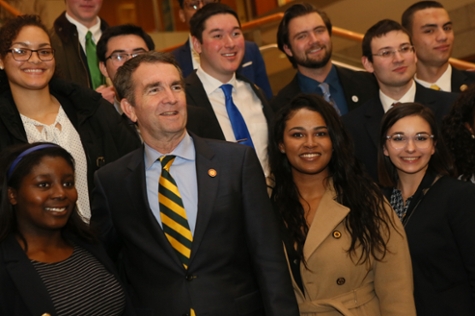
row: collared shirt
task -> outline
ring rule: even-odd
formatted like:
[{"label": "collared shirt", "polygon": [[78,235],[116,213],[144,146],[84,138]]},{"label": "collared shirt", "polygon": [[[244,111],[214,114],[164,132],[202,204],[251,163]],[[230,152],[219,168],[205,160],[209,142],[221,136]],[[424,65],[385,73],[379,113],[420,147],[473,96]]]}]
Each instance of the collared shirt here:
[{"label": "collared shirt", "polygon": [[192,61],[193,69],[198,69],[198,68],[200,64],[200,57],[199,53],[195,51],[192,41],[192,37],[190,33],[189,38],[189,44],[190,48],[191,56]]},{"label": "collared shirt", "polygon": [[185,136],[172,153],[160,153],[144,143],[144,153],[147,193],[148,201],[153,214],[161,227],[162,225],[158,196],[158,191],[159,181],[162,169],[161,163],[158,159],[165,155],[175,155],[176,157],[170,168],[170,174],[175,181],[179,190],[187,216],[188,223],[192,234],[194,234],[198,209],[198,192],[196,170],[196,154],[194,144],[192,139],[187,132]]},{"label": "collared shirt", "polygon": [[88,31],[92,32],[92,39],[96,45],[102,35],[101,26],[101,22],[99,17],[96,17],[97,23],[89,29],[85,26],[79,22],[75,20],[67,13],[65,15],[69,22],[75,25],[77,29],[79,42],[84,52],[85,53],[86,53],[85,38]]},{"label": "collared shirt", "polygon": [[20,114],[27,137],[29,143],[38,142],[49,142],[57,144],[66,149],[73,157],[75,161],[75,185],[78,192],[78,199],[77,204],[79,212],[87,222],[91,216],[87,176],[87,158],[79,134],[72,124],[61,106],[60,107],[55,122],[50,125],[47,125]]},{"label": "collared shirt", "polygon": [[[348,108],[343,88],[340,83],[336,68],[333,64],[332,67],[327,77],[325,78],[324,82],[328,84],[330,88],[330,92],[331,96],[340,110],[341,115],[348,113]],[[297,73],[297,78],[300,89],[303,93],[314,93],[323,96],[323,93],[319,86],[321,83],[298,72]]]},{"label": "collared shirt", "polygon": [[449,64],[445,72],[441,75],[437,81],[433,83],[427,82],[417,78],[417,72],[414,78],[418,83],[427,88],[429,88],[434,84],[438,86],[441,90],[442,91],[451,92],[451,84],[452,68],[450,64]]},{"label": "collared shirt", "polygon": [[115,96],[114,99],[114,104],[113,102],[114,107],[119,114],[122,115],[123,113],[123,111],[121,107],[120,102]]},{"label": "collared shirt", "polygon": [[[270,173],[268,162],[267,148],[268,144],[268,128],[266,119],[263,110],[263,105],[248,83],[240,80],[236,80],[235,74],[227,84],[233,85],[232,99],[234,103],[241,113],[251,136],[253,144],[262,167],[266,176]],[[221,88],[223,83],[207,74],[200,66],[197,71],[197,75],[200,79],[214,111],[224,135],[227,141],[236,142],[235,136],[232,127],[226,108],[225,101],[225,95]]]},{"label": "collared shirt", "polygon": [[385,114],[393,105],[393,103],[401,103],[414,102],[415,100],[416,89],[416,85],[414,81],[412,81],[412,84],[408,91],[398,100],[395,100],[386,95],[380,90],[379,91],[379,95]]},{"label": "collared shirt", "polygon": [[413,196],[409,197],[404,204],[402,193],[399,189],[395,188],[394,187],[390,198],[390,203],[392,207],[395,211],[400,220],[402,221],[406,215],[408,209],[411,202],[413,198]]}]

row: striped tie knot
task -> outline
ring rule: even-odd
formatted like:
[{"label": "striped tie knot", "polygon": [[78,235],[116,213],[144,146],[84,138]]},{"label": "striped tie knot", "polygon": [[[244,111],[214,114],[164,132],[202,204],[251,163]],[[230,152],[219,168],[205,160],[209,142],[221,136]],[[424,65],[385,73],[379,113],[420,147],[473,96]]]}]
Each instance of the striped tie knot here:
[{"label": "striped tie knot", "polygon": [[163,169],[169,172],[171,166],[173,162],[176,157],[177,156],[169,155],[167,156],[163,156],[159,159]]}]

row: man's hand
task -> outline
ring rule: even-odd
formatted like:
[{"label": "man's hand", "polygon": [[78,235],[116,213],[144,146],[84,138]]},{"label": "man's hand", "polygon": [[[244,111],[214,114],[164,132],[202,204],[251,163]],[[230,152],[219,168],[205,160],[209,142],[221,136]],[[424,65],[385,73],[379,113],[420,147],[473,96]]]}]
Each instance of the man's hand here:
[{"label": "man's hand", "polygon": [[97,92],[101,94],[103,98],[110,102],[112,104],[114,103],[115,95],[115,91],[113,87],[114,86],[109,86],[109,87],[105,85],[100,85],[102,86],[97,87],[96,92]]}]

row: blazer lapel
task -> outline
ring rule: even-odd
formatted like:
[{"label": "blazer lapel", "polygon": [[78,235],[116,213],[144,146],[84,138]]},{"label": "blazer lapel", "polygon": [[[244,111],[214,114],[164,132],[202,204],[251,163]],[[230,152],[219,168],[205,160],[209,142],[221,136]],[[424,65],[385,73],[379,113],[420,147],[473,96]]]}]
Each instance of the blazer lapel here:
[{"label": "blazer lapel", "polygon": [[379,130],[381,122],[384,112],[382,104],[378,97],[368,101],[368,107],[365,114],[365,123],[364,121],[365,128],[373,143],[376,149],[378,147],[379,139]]},{"label": "blazer lapel", "polygon": [[28,258],[12,234],[2,243],[2,250],[4,254],[6,268],[18,291],[32,315],[40,315],[44,313],[48,313],[52,315],[56,315],[56,311],[46,288],[43,282]]},{"label": "blazer lapel", "polygon": [[[153,213],[148,202],[145,174],[144,153],[143,148],[134,156],[128,166],[130,171],[129,175],[124,178],[124,182],[126,187],[126,191],[129,196],[127,200],[130,202],[129,210],[134,210],[133,215],[130,219],[132,227],[137,226],[137,228],[149,233],[151,238],[159,245],[176,264],[183,268],[183,266],[178,257],[175,253],[173,248],[166,237],[161,227]],[[157,180],[157,191],[158,189],[158,179]],[[149,243],[149,240],[143,241]],[[158,252],[154,251],[152,252],[156,254]],[[140,236],[146,235],[145,233]]]},{"label": "blazer lapel", "polygon": [[334,228],[342,222],[349,212],[349,208],[345,207],[334,200],[336,194],[333,188],[333,182],[329,181],[328,187],[322,198],[317,210],[305,242],[303,250],[304,258],[308,260],[324,240],[330,235]]},{"label": "blazer lapel", "polygon": [[213,161],[214,153],[204,140],[190,133],[193,139],[196,152],[196,167],[198,191],[198,210],[196,226],[193,241],[190,262],[191,266],[207,228],[211,216],[218,190],[220,181],[221,165]]}]

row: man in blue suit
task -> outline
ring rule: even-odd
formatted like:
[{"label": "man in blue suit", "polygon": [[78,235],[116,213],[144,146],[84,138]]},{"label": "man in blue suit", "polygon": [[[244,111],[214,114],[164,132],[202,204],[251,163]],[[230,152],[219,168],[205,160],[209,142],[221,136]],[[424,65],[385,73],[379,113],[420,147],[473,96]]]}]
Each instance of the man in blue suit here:
[{"label": "man in blue suit", "polygon": [[[268,78],[264,61],[258,47],[254,42],[246,41],[245,44],[245,53],[240,66],[237,71],[237,73],[245,77],[250,81],[262,89],[268,99],[271,99],[273,95]],[[181,68],[185,78],[195,70],[200,63],[199,56],[194,50],[191,42],[190,38],[181,46],[172,52]],[[189,25],[189,21],[196,11],[208,3],[221,2],[218,0],[178,0],[180,5],[179,18],[180,16],[181,21]]]}]

